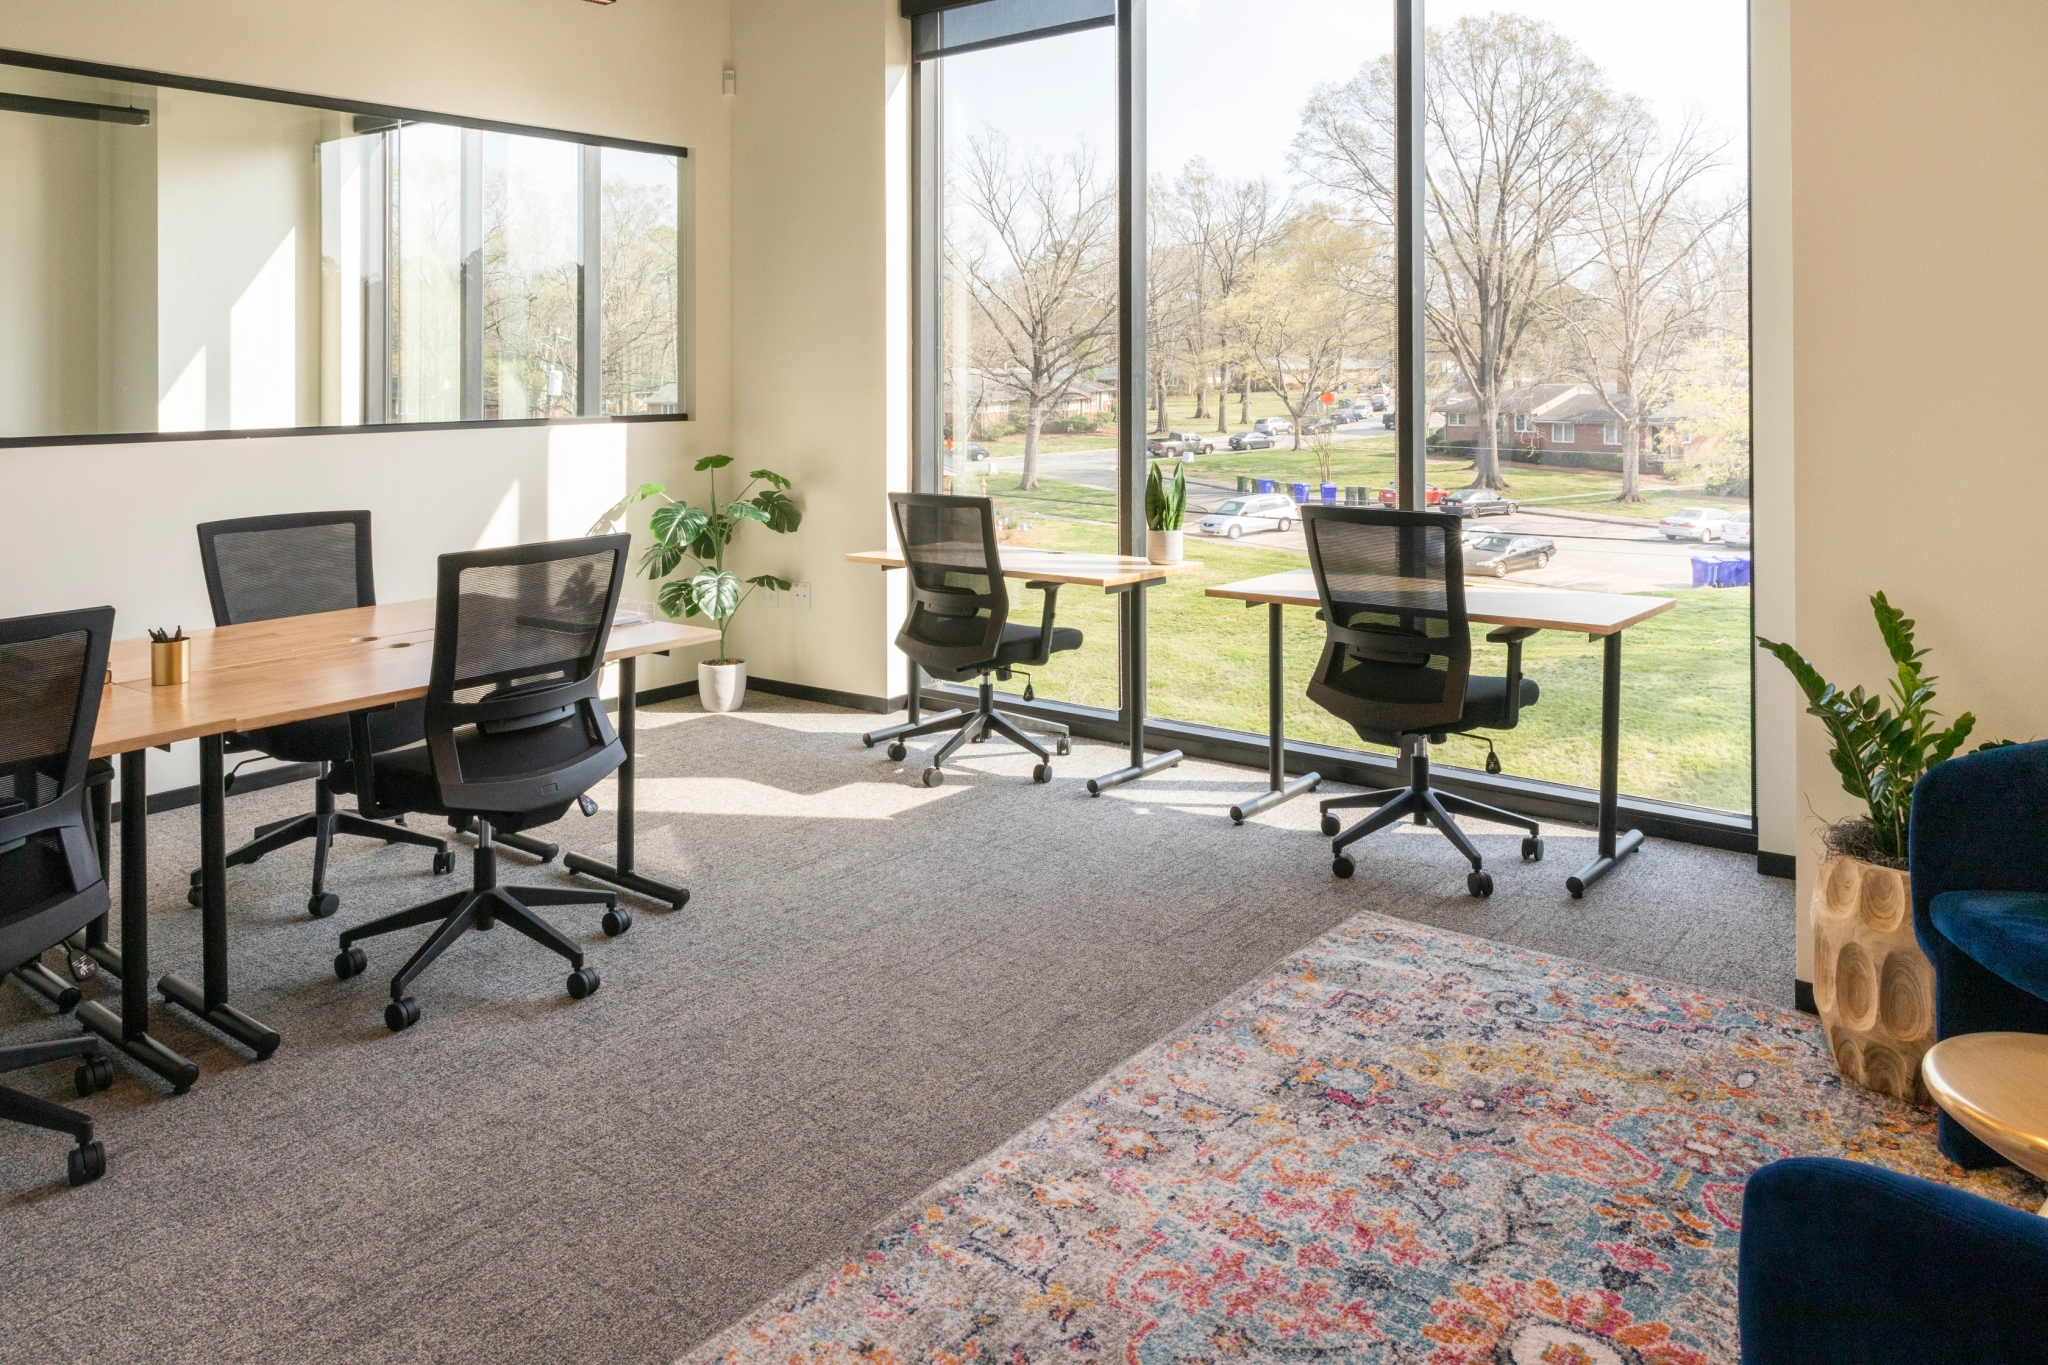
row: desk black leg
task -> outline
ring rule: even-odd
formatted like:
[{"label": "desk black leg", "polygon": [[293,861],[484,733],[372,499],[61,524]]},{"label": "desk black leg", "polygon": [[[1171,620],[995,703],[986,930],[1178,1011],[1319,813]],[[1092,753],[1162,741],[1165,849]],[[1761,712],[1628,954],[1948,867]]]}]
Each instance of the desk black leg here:
[{"label": "desk black leg", "polygon": [[1566,881],[1571,896],[1581,898],[1589,887],[1609,873],[1624,859],[1641,847],[1644,836],[1637,829],[1618,834],[1618,755],[1620,732],[1621,676],[1621,633],[1617,631],[1604,638],[1598,856]]},{"label": "desk black leg", "polygon": [[621,659],[619,677],[620,690],[617,728],[626,756],[617,773],[617,862],[615,867],[573,852],[566,855],[563,863],[570,871],[629,890],[653,900],[665,902],[678,911],[686,905],[690,894],[684,889],[635,873],[634,826],[635,822],[634,781],[636,754],[637,669],[634,657]]},{"label": "desk black leg", "polygon": [[199,1076],[197,1066],[157,1041],[148,1031],[150,1004],[148,985],[147,906],[147,813],[146,750],[121,755],[121,952],[111,969],[120,975],[122,990],[121,1014],[118,1018],[97,1000],[79,1005],[76,1015],[80,1023],[129,1057],[170,1083],[177,1094],[184,1094]]},{"label": "desk black leg", "polygon": [[259,1062],[273,1054],[281,1040],[278,1033],[229,1004],[228,945],[225,899],[226,855],[224,765],[224,736],[214,735],[200,738],[200,780],[202,879],[203,990],[195,990],[187,980],[169,973],[157,985],[167,1002],[180,1006],[253,1051]]},{"label": "desk black leg", "polygon": [[1228,813],[1235,824],[1241,825],[1251,816],[1318,787],[1320,774],[1312,771],[1288,782],[1285,775],[1283,605],[1269,602],[1268,640],[1269,653],[1269,789],[1252,799],[1233,805]]},{"label": "desk black leg", "polygon": [[1147,757],[1145,741],[1148,684],[1147,663],[1146,586],[1142,584],[1123,590],[1122,619],[1127,661],[1124,680],[1125,712],[1129,734],[1129,766],[1088,781],[1087,788],[1092,796],[1180,763],[1184,756],[1177,748]]}]

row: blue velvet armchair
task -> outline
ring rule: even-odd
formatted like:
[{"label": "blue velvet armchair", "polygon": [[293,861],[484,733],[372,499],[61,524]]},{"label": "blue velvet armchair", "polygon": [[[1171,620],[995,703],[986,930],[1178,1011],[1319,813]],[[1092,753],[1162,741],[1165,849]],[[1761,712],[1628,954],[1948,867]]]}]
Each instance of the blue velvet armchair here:
[{"label": "blue velvet armchair", "polygon": [[[1935,766],[1915,789],[1908,842],[1916,935],[1935,969],[1937,1037],[1978,1032],[2048,1033],[2048,741],[1974,753]],[[1939,1146],[1951,1160],[1970,1168],[1999,1164],[2003,1159],[1943,1113],[1939,1121]]]},{"label": "blue velvet armchair", "polygon": [[1767,1164],[1749,1177],[1744,1195],[1737,1270],[1742,1365],[1927,1365],[1937,1362],[2007,1365],[2048,1360],[2048,1310],[2039,1289],[2048,1277],[2048,1219],[1961,1190],[1859,1163],[1823,1158],[1798,1158]]}]

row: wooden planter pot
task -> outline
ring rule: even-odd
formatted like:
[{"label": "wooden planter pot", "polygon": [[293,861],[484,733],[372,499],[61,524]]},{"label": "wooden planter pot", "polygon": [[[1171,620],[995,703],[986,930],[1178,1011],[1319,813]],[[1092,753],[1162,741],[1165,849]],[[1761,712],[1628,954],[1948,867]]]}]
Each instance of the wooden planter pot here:
[{"label": "wooden planter pot", "polygon": [[1909,877],[1907,873],[1846,857],[1823,862],[1811,905],[1814,940],[1814,999],[1840,1072],[1848,1080],[1917,1105],[1929,1103],[1919,1064],[1935,1040],[1935,990],[1933,969],[1914,935]]}]

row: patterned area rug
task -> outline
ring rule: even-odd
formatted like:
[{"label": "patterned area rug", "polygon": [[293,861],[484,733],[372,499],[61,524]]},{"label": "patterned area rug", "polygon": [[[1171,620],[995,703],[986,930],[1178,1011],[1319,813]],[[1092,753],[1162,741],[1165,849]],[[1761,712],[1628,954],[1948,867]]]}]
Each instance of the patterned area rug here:
[{"label": "patterned area rug", "polygon": [[692,1355],[697,1361],[965,1365],[1116,1361],[1162,1365],[1256,1361],[1702,1365],[1739,1359],[1734,1280],[1741,1191],[1749,1171],[1784,1155],[1839,1155],[1955,1183],[2024,1208],[2041,1202],[2041,1186],[2011,1168],[1967,1175],[1943,1162],[1934,1146],[1932,1115],[1841,1082],[1814,1020],[1369,916],[1325,938],[1191,1035],[1158,1045],[982,1162],[943,1183],[844,1264],[821,1269]]}]

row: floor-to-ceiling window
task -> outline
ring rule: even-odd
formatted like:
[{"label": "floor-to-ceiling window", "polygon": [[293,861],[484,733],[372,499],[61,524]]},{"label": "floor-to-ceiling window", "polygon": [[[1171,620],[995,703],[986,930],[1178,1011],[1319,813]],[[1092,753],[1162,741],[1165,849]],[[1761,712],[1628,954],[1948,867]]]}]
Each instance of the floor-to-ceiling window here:
[{"label": "floor-to-ceiling window", "polygon": [[[1145,393],[1114,392],[1115,32],[1098,29],[945,60],[943,162],[935,178],[944,216],[941,475],[949,487],[996,496],[1013,537],[1104,550],[1115,544],[1118,420],[1138,422],[1164,459],[1188,461],[1187,555],[1204,566],[1152,594],[1150,708],[1153,716],[1259,735],[1266,728],[1265,631],[1243,608],[1203,597],[1206,585],[1306,565],[1298,514],[1253,502],[1264,490],[1299,501],[1393,501],[1396,476],[1395,320],[1395,0],[1147,0],[1149,181]],[[1469,504],[1467,572],[1506,586],[1670,595],[1679,607],[1627,636],[1621,769],[1624,793],[1745,815],[1750,807],[1748,481],[1746,9],[1736,0],[1687,0],[1651,9],[1617,0],[1435,1],[1424,24],[1426,411],[1428,501]],[[1493,743],[1507,775],[1585,788],[1597,777],[1599,651],[1584,638],[1541,635],[1525,648],[1544,701]],[[991,271],[1022,285],[1025,255],[992,251],[991,186],[1032,186],[993,200],[1032,206],[1032,241],[1074,286],[1058,327],[1014,327],[1017,337],[1080,339],[1101,389],[1063,376],[1065,412],[1030,402],[1032,365],[995,341],[1005,302]],[[1089,648],[1060,657],[1034,681],[1040,696],[1113,708],[1116,696],[1111,604],[1070,594],[1061,611],[1091,631]],[[1289,683],[1289,737],[1356,749],[1358,738]],[[1322,628],[1304,611],[1287,624],[1287,676],[1306,681]],[[1489,756],[1481,740],[1452,740],[1437,761],[1477,769]],[[1047,231],[1053,204],[1073,231]],[[1026,0],[950,12],[1031,8]]]}]

